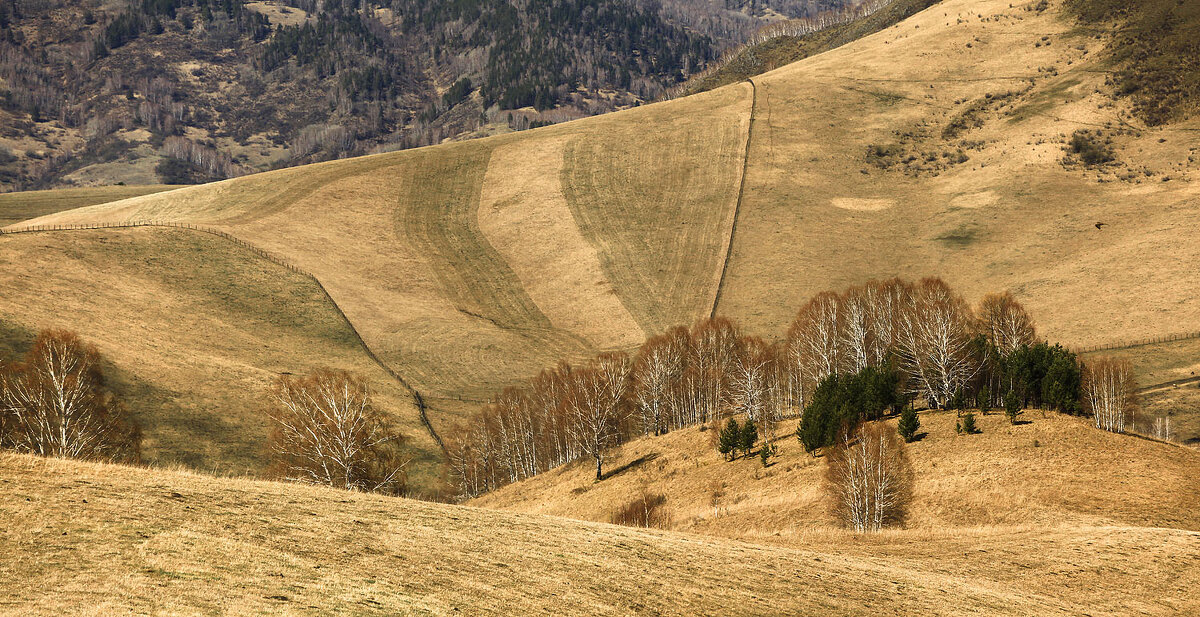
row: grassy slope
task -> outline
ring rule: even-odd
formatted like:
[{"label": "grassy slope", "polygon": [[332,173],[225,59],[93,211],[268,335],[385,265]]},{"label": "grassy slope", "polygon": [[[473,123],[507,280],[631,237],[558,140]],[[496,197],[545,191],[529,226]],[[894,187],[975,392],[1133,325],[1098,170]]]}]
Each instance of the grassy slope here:
[{"label": "grassy slope", "polygon": [[[907,447],[916,475],[915,495],[907,528],[915,534],[976,527],[1139,526],[1200,530],[1200,512],[1191,506],[1200,498],[1200,453],[1193,449],[1095,430],[1080,419],[1028,410],[1028,424],[1012,426],[999,414],[978,417],[981,435],[956,436],[954,413],[926,413],[921,416],[925,438]],[[751,540],[790,543],[834,524],[821,492],[824,460],[805,454],[795,439],[793,424],[780,427],[780,456],[765,470],[757,458],[725,463],[711,442],[713,432],[688,429],[658,438],[647,438],[628,443],[608,469],[621,471],[596,484],[588,475],[586,465],[572,465],[504,488],[475,500],[476,505],[606,522],[617,505],[626,503],[643,488],[665,494],[673,515],[673,529]]]},{"label": "grassy slope", "polygon": [[[285,255],[318,276],[368,340],[390,364],[433,396],[483,397],[501,385],[532,374],[561,357],[579,357],[607,347],[627,347],[640,341],[648,329],[708,314],[726,245],[749,114],[749,87],[740,85],[675,104],[664,104],[513,135],[291,169],[65,213],[46,219],[58,222],[140,219],[180,220],[217,225],[263,247]],[[493,178],[488,193],[509,174],[529,173],[529,158],[513,157],[512,144],[533,151],[551,150],[534,168],[543,193],[559,195],[574,218],[575,240],[561,235],[537,242],[493,219],[494,209],[505,207],[533,220],[552,204],[519,191],[479,212],[483,178]],[[570,320],[604,321],[596,306],[609,306],[612,294],[631,315],[624,328],[609,328],[594,340],[572,327]],[[538,284],[560,292],[530,297],[538,262],[575,249],[586,240],[578,262],[563,264]],[[574,306],[570,311],[553,304],[563,289],[583,284],[611,289],[593,305]],[[599,273],[599,280],[580,281],[576,272],[585,267]],[[641,230],[671,236],[672,242],[648,241]],[[643,191],[657,178],[673,178],[664,188]],[[627,187],[612,195],[592,193],[616,186]]]},{"label": "grassy slope", "polygon": [[[1051,339],[1080,345],[1176,331],[1200,320],[1200,282],[1187,273],[1200,254],[1188,231],[1200,225],[1200,212],[1190,205],[1200,191],[1196,166],[1188,161],[1189,151],[1200,144],[1194,123],[1114,138],[1120,158],[1132,167],[1157,173],[1130,181],[1097,181],[1095,172],[1062,168],[1062,137],[1084,127],[1122,126],[1121,106],[1112,107],[1102,93],[1101,41],[1075,33],[1054,3],[1042,14],[1001,0],[948,0],[886,31],[756,78],[759,101],[752,138],[746,189],[721,309],[759,332],[780,332],[803,300],[819,291],[882,276],[942,275],[974,300],[987,291],[1011,288]],[[886,171],[867,163],[867,146],[906,143],[915,154],[940,154],[964,146],[971,159],[938,175]],[[1020,92],[1033,81],[1033,88],[984,114],[983,126],[944,140],[941,132],[954,118],[990,93]],[[1109,224],[1101,232],[1092,225],[1099,220]]]},{"label": "grassy slope", "polygon": [[[947,0],[891,28],[756,78],[757,104],[741,213],[720,309],[758,334],[779,334],[804,299],[819,291],[886,276],[942,275],[972,299],[1008,287],[1030,308],[1047,337],[1077,346],[1164,334],[1200,320],[1200,282],[1190,273],[1200,251],[1189,230],[1200,227],[1195,153],[1200,144],[1197,122],[1113,137],[1122,166],[1100,172],[1062,167],[1062,141],[1078,128],[1127,127],[1127,116],[1104,95],[1104,41],[1077,31],[1056,2],[1043,12],[1000,0]],[[519,134],[286,170],[53,215],[46,222],[159,218],[215,224],[298,263],[318,275],[374,348],[446,410],[462,397],[478,399],[555,361],[633,342],[647,332],[704,314],[714,291],[740,169],[737,154],[750,100],[750,87],[741,84],[670,102]],[[879,169],[866,161],[869,145],[895,145],[937,158],[962,148],[971,159],[935,175]],[[942,130],[993,93],[1017,92],[978,115],[982,125],[945,138]]]},{"label": "grassy slope", "polygon": [[333,612],[403,614],[725,614],[735,605],[742,614],[844,614],[1007,615],[1101,613],[1176,614],[1199,608],[1191,589],[1197,584],[1200,535],[1176,530],[1116,527],[924,535],[917,543],[891,536],[789,547],[749,544],[718,538],[624,528],[557,518],[432,504],[292,485],[228,479],[0,454],[0,514],[8,523],[0,531],[0,580],[8,581],[0,610],[22,614],[168,613],[187,612],[326,614]]},{"label": "grassy slope", "polygon": [[70,209],[120,200],[132,197],[166,191],[177,187],[165,185],[149,185],[147,186],[109,186],[6,193],[0,195],[0,227]]},{"label": "grassy slope", "polygon": [[420,454],[414,479],[427,485],[432,481],[435,447],[420,424],[410,395],[367,358],[347,325],[312,281],[302,277],[215,236],[186,230],[141,229],[0,235],[0,330],[9,353],[20,353],[38,328],[69,327],[96,344],[112,366],[113,386],[145,427],[147,460],[162,464],[181,463],[222,473],[261,473],[266,465],[264,442],[269,428],[262,414],[270,379],[282,372],[300,373],[324,365],[354,370],[369,378],[378,404],[395,417]]}]

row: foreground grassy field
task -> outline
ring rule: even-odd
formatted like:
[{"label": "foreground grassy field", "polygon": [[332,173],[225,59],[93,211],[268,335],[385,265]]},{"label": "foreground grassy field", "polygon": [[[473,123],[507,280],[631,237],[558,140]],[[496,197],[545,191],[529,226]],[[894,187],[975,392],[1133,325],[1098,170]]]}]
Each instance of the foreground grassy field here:
[{"label": "foreground grassy field", "polygon": [[89,187],[8,193],[0,194],[0,227],[66,210],[125,199],[132,197],[170,190],[179,187],[167,185],[155,185],[133,186],[114,185],[116,186]]},{"label": "foreground grassy field", "polygon": [[378,405],[395,418],[419,457],[413,473],[422,483],[432,483],[437,457],[436,447],[420,425],[411,395],[366,356],[350,328],[312,281],[218,237],[183,229],[131,229],[0,235],[0,353],[22,354],[39,328],[70,328],[96,345],[110,364],[111,386],[144,426],[146,459],[159,464],[181,464],[222,474],[262,473],[267,464],[265,441],[269,429],[264,413],[270,381],[280,373],[303,373],[321,365],[352,370],[368,378]]},{"label": "foreground grassy field", "polygon": [[1200,581],[1200,533],[1175,529],[1120,526],[1031,528],[1027,527],[924,530],[860,537],[827,530],[782,546],[438,504],[299,486],[0,454],[0,514],[7,523],[0,531],[1,612],[26,615],[142,613],[431,614],[728,614],[733,606],[741,614],[950,615],[1182,614],[1200,608],[1192,590]]}]

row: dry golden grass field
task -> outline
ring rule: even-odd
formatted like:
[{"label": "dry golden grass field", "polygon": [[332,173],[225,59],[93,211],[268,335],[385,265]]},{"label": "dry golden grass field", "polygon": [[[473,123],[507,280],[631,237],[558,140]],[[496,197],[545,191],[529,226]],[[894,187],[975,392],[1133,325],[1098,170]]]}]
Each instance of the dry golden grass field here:
[{"label": "dry golden grass field", "polygon": [[301,373],[323,365],[353,370],[368,379],[380,408],[393,415],[420,455],[415,474],[423,481],[432,480],[440,453],[418,421],[411,395],[365,355],[349,327],[311,280],[260,258],[220,237],[179,229],[127,229],[0,235],[0,353],[22,354],[39,328],[70,328],[97,345],[110,364],[114,387],[144,427],[146,458],[161,464],[178,463],[222,474],[261,472],[268,460],[264,442],[269,428],[265,414],[270,380],[282,372]]},{"label": "dry golden grass field", "polygon": [[[1023,416],[1026,423],[1013,426],[999,413],[977,416],[982,434],[956,435],[954,412],[921,413],[923,438],[906,447],[917,477],[907,530],[918,535],[976,528],[1133,526],[1174,528],[1200,532],[1200,510],[1193,506],[1200,498],[1200,450],[1095,430],[1085,420],[1028,409]],[[585,460],[494,491],[470,502],[485,507],[608,522],[614,510],[645,490],[666,495],[673,529],[752,541],[789,544],[836,525],[821,490],[824,459],[806,454],[795,438],[793,422],[779,428],[780,455],[765,469],[756,456],[726,463],[716,451],[713,430],[686,429],[661,437],[644,438],[623,445],[618,457],[608,464],[607,479],[597,483]]]},{"label": "dry golden grass field", "polygon": [[[837,528],[820,491],[824,459],[805,455],[785,423],[774,462],[721,460],[712,431],[694,428],[624,444],[596,483],[586,464],[571,464],[457,506],[264,481],[265,405],[272,378],[325,365],[359,372],[413,445],[412,484],[423,491],[440,485],[440,450],[422,424],[412,395],[391,369],[424,395],[434,427],[445,430],[494,392],[560,360],[633,348],[647,336],[719,311],[755,334],[776,337],[812,294],[876,278],[939,275],[974,302],[987,292],[1012,290],[1048,339],[1078,348],[1200,330],[1200,120],[1146,129],[1109,92],[1103,38],[1070,22],[1058,1],[946,0],[893,27],[741,83],[667,102],[529,131],[268,172],[195,187],[110,187],[0,196],[0,228],[158,221],[217,229],[311,273],[315,280],[219,235],[181,228],[147,227],[0,234],[0,355],[20,353],[41,327],[68,327],[99,347],[113,386],[145,428],[146,469],[0,454],[0,614],[160,614],[1181,615],[1200,614],[1200,449],[1096,431],[1081,419],[1031,410],[1016,427],[997,414],[980,417],[982,435],[956,436],[954,413],[922,413],[924,438],[907,447],[917,478],[908,522],[878,534],[856,535]],[[1200,369],[1200,339],[1126,348],[1143,387],[1189,379]],[[1188,381],[1143,391],[1140,419],[1170,414],[1180,439],[1200,438],[1200,384]],[[666,495],[669,530],[609,526],[613,511],[645,491]],[[1064,163],[1068,140],[1083,128],[1111,139],[1115,163],[1096,168]]]},{"label": "dry golden grass field", "polygon": [[176,187],[168,185],[155,185],[133,186],[115,185],[110,186],[75,188],[0,194],[0,226],[12,224],[65,210],[115,201],[137,196],[165,191]]},{"label": "dry golden grass field", "polygon": [[[1197,167],[1200,121],[1140,129],[1123,102],[1107,95],[1103,39],[1074,26],[1055,1],[1039,12],[1031,1],[947,0],[889,29],[764,75],[703,94],[533,131],[302,167],[52,214],[34,223],[77,223],[160,220],[213,225],[292,261],[317,275],[378,355],[434,402],[433,421],[441,427],[500,387],[527,377],[556,360],[632,346],[646,335],[711,312],[732,234],[732,248],[717,309],[756,333],[776,336],[807,296],[874,277],[941,275],[971,298],[1009,288],[1030,308],[1044,335],[1068,345],[1084,346],[1193,330],[1200,321],[1200,280],[1191,274],[1200,255]],[[1099,130],[1112,140],[1117,163],[1097,169],[1063,165],[1065,143],[1079,129]]]},{"label": "dry golden grass field", "polygon": [[[435,504],[270,482],[219,478],[172,470],[147,470],[4,454],[0,456],[0,517],[0,580],[8,580],[0,610],[10,614],[222,613],[231,614],[606,614],[722,615],[734,610],[746,615],[1049,615],[1116,614],[1179,615],[1200,610],[1194,587],[1200,583],[1200,536],[1192,522],[1176,528],[1134,523],[1158,521],[1157,505],[1115,515],[1095,514],[1046,526],[1025,519],[1002,525],[939,526],[893,531],[866,537],[818,527],[752,543],[713,534],[634,529],[556,517]],[[778,493],[806,494],[805,470],[783,471],[780,463],[771,477],[756,482],[779,484]],[[944,467],[930,478],[959,483],[955,470]],[[1140,479],[1135,469],[1123,469],[1116,482]],[[730,529],[743,520],[732,510],[726,520]],[[1038,434],[1062,436],[1056,426]],[[1045,446],[1065,450],[1066,442]]]}]

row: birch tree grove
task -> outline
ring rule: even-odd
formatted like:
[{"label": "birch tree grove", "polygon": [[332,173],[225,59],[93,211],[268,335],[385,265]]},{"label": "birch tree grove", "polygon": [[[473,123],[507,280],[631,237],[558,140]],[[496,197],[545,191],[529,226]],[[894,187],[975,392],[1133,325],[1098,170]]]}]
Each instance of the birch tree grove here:
[{"label": "birch tree grove", "polygon": [[573,373],[572,390],[568,397],[568,404],[575,440],[583,454],[595,462],[597,480],[602,479],[603,462],[606,450],[618,443],[623,422],[623,407],[628,369],[628,358],[623,354],[605,354],[589,365]]},{"label": "birch tree grove", "polygon": [[320,369],[301,379],[286,375],[277,378],[272,394],[273,405],[267,413],[276,425],[269,442],[280,473],[286,479],[298,482],[325,485],[352,490],[400,493],[404,488],[406,462],[400,458],[399,446],[403,438],[390,427],[386,417],[372,406],[366,382],[346,372]]},{"label": "birch tree grove", "polygon": [[1096,428],[1117,433],[1125,433],[1127,422],[1132,424],[1132,417],[1136,403],[1136,384],[1133,377],[1132,366],[1127,358],[1101,357],[1090,360],[1085,364],[1083,374],[1083,390],[1086,409],[1091,412]]},{"label": "birch tree grove", "polygon": [[[1031,318],[1009,293],[985,297],[979,315],[941,279],[931,278],[914,283],[896,279],[873,281],[838,292],[821,292],[801,307],[783,338],[770,342],[742,333],[728,318],[702,319],[688,327],[678,326],[646,340],[632,357],[608,353],[575,367],[564,362],[520,386],[504,390],[447,438],[450,472],[464,494],[472,496],[573,461],[589,459],[601,479],[607,448],[639,435],[657,435],[738,415],[754,420],[760,436],[769,438],[777,420],[800,415],[815,404],[820,383],[835,377],[857,389],[870,390],[872,399],[860,401],[862,419],[876,419],[885,408],[897,406],[896,394],[904,388],[940,409],[983,390],[981,367],[989,362],[988,384],[1001,396],[999,372],[1007,366],[994,345],[1017,350],[1009,355],[1031,358],[1027,372],[1046,375],[1030,387],[1062,409],[1079,398],[1067,368],[1077,367],[1075,356],[1057,347],[1029,345],[1035,335]],[[821,447],[836,440],[836,427],[820,434]]]},{"label": "birch tree grove", "polygon": [[19,451],[41,455],[118,462],[137,462],[140,458],[140,432],[126,410],[104,386],[99,354],[95,347],[85,344],[76,334],[63,330],[47,330],[40,333],[22,363],[0,369],[0,443]]},{"label": "birch tree grove", "polygon": [[877,424],[863,426],[856,431],[844,433],[829,455],[826,471],[827,489],[831,495],[836,516],[848,527],[858,532],[879,531],[882,527],[902,521],[911,495],[912,471],[904,450],[894,431],[888,430]]},{"label": "birch tree grove", "polygon": [[1033,345],[1036,341],[1036,331],[1032,319],[1021,304],[1007,291],[1000,294],[989,294],[983,298],[978,309],[979,329],[1002,355],[1008,355],[1024,345]]},{"label": "birch tree grove", "polygon": [[904,367],[913,379],[914,393],[923,394],[934,407],[945,408],[950,400],[965,387],[978,370],[979,365],[974,353],[974,319],[970,306],[941,279],[930,278],[923,280],[911,290],[899,315],[897,334],[897,351]]}]

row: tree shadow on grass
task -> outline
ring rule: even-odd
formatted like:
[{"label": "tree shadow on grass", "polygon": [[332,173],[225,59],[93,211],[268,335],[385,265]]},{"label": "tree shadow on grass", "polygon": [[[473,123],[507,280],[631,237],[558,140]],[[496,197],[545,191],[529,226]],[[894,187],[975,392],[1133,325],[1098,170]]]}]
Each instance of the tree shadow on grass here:
[{"label": "tree shadow on grass", "polygon": [[616,476],[654,460],[659,457],[659,453],[651,453],[642,456],[619,467],[612,469],[601,476],[601,480],[606,480]]}]

